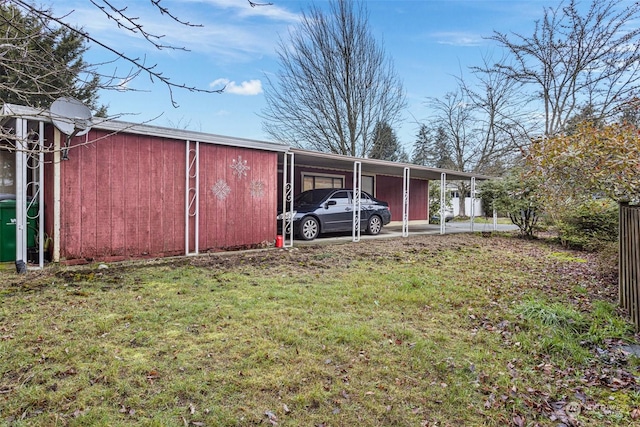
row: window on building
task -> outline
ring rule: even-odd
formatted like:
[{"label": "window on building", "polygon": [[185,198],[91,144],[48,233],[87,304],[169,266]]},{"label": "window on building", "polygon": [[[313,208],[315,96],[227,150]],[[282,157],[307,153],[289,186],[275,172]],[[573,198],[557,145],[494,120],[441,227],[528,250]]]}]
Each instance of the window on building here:
[{"label": "window on building", "polygon": [[302,191],[305,191],[318,188],[344,188],[344,176],[332,175],[321,175],[303,174],[303,180]]},{"label": "window on building", "polygon": [[362,175],[361,180],[361,190],[368,193],[373,196],[375,197],[375,191],[374,178],[375,177],[371,176]]},{"label": "window on building", "polygon": [[[345,188],[345,180],[344,176],[337,175],[315,174],[311,174],[303,173],[303,180],[302,191],[306,191],[311,189],[324,188]],[[375,196],[375,180],[374,176],[362,175],[361,180],[361,190]]]}]

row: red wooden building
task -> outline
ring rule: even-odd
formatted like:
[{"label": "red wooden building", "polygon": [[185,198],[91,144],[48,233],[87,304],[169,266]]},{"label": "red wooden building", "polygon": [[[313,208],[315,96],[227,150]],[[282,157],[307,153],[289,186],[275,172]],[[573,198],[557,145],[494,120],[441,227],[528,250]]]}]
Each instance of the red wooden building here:
[{"label": "red wooden building", "polygon": [[[295,193],[320,186],[352,187],[354,174],[358,177],[361,189],[389,202],[394,221],[428,220],[428,198],[429,180],[440,180],[444,172],[449,173],[449,179],[471,179],[472,175],[412,165],[342,156],[297,149],[280,144],[116,121],[94,119],[90,129],[84,135],[67,138],[52,123],[50,112],[12,105],[3,105],[0,117],[0,123],[7,133],[0,147],[0,193],[16,193],[16,259],[27,259],[28,246],[40,247],[38,262],[42,265],[44,255],[49,254],[54,262],[76,262],[122,260],[131,258],[185,255],[236,248],[248,248],[273,244],[276,236],[278,208],[282,206],[283,188],[293,188]],[[37,229],[35,242],[27,242],[28,227]],[[37,207],[35,216],[31,208],[34,201]]]}]

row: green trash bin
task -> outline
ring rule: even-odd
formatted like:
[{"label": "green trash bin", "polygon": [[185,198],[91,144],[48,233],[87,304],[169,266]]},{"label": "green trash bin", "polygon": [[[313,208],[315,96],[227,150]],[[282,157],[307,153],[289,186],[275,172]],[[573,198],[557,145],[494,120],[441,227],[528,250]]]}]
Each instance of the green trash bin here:
[{"label": "green trash bin", "polygon": [[[14,194],[0,194],[0,262],[16,261],[16,200]],[[27,218],[27,247],[35,247],[36,220]],[[39,207],[37,201],[29,207],[28,217],[35,217],[38,213]]]}]

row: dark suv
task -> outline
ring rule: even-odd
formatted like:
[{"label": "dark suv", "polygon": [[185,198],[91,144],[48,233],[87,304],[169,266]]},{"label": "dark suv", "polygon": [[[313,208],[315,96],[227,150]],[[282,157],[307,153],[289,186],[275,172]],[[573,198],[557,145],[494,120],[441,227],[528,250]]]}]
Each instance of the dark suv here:
[{"label": "dark suv", "polygon": [[[353,219],[353,191],[349,189],[313,189],[301,193],[294,198],[293,225],[295,234],[304,240],[312,240],[322,233],[352,231]],[[381,231],[382,227],[391,221],[391,214],[387,202],[378,200],[365,192],[361,192],[361,203],[360,218],[361,230],[366,230],[367,233],[375,235]],[[281,212],[278,216],[280,230],[283,215]]]}]

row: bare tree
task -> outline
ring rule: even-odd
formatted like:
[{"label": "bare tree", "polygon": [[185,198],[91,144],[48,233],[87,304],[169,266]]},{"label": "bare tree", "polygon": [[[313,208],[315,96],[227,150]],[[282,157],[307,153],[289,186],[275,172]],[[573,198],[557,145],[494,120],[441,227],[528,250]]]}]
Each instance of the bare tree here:
[{"label": "bare tree", "polygon": [[[501,68],[507,66],[506,59],[502,58],[496,65],[491,65],[490,57],[483,57],[483,65],[471,67],[472,79],[458,78],[458,84],[468,100],[473,110],[475,135],[478,140],[471,151],[472,156],[475,160],[474,171],[489,174],[502,174],[502,169],[517,152],[525,152],[532,135],[538,135],[540,125],[537,115],[528,103],[528,99],[522,91],[522,85],[519,81],[508,78],[501,72]],[[500,167],[495,166],[502,163]]]},{"label": "bare tree", "polygon": [[262,113],[264,129],[273,139],[322,151],[362,157],[370,152],[373,143],[374,129],[377,123],[395,124],[405,104],[403,88],[391,62],[386,58],[384,49],[377,44],[368,27],[368,14],[362,2],[347,0],[329,1],[329,14],[325,13],[316,6],[312,6],[308,13],[303,13],[299,26],[290,32],[290,42],[280,41],[278,48],[279,61],[282,68],[273,80],[268,75],[265,96],[268,106]]},{"label": "bare tree", "polygon": [[[442,99],[430,98],[427,103],[432,111],[431,126],[426,128],[423,138],[431,137],[426,144],[422,141],[415,147],[421,149],[426,160],[436,161],[454,170],[489,175],[500,175],[518,158],[521,147],[527,143],[530,127],[534,125],[523,106],[522,98],[519,94],[519,84],[493,68],[487,66],[489,60],[485,60],[485,66],[472,68],[474,79],[470,81],[458,78],[458,89],[445,95]],[[460,196],[460,213],[464,215],[464,195],[468,193],[469,187],[468,182],[461,181],[456,183]],[[429,166],[439,166],[437,163]]]},{"label": "bare tree", "polygon": [[[460,87],[457,91],[447,93],[442,99],[430,98],[427,103],[433,114],[431,121],[433,127],[438,129],[439,138],[432,140],[433,145],[432,150],[441,153],[447,151],[449,158],[447,162],[454,170],[463,171],[470,171],[478,168],[477,161],[481,154],[476,151],[479,143],[474,130],[475,119],[472,106],[463,90]],[[456,184],[460,197],[460,215],[465,216],[465,196],[468,190],[468,183],[459,180]]]},{"label": "bare tree", "polygon": [[562,130],[567,120],[583,108],[590,106],[597,117],[605,119],[615,114],[620,106],[636,94],[640,75],[640,30],[635,23],[639,17],[640,3],[631,1],[625,8],[622,0],[593,0],[585,13],[581,13],[578,0],[571,0],[552,8],[545,8],[543,20],[537,22],[533,34],[529,36],[516,33],[509,34],[496,32],[490,38],[505,48],[513,58],[513,64],[503,64],[498,67],[506,76],[525,85],[532,87],[538,100],[543,103],[545,121],[544,135],[552,135]]}]

